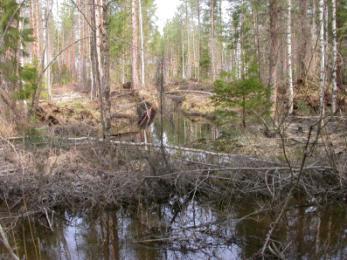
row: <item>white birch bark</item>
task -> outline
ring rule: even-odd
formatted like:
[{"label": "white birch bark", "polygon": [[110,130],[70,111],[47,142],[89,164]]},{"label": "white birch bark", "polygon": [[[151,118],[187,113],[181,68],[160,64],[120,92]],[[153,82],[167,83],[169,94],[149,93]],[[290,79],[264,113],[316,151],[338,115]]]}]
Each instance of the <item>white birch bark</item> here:
[{"label": "white birch bark", "polygon": [[195,38],[195,34],[194,25],[193,27],[192,38],[192,42],[193,58],[194,73],[194,77],[196,80],[197,76],[197,67],[198,65],[196,59],[196,49]]},{"label": "white birch bark", "polygon": [[141,84],[143,88],[145,85],[145,71],[144,48],[144,40],[143,23],[142,6],[141,0],[138,0],[139,8],[139,19],[140,37],[140,42],[141,64]]},{"label": "white birch bark", "polygon": [[190,48],[191,50],[190,35],[190,25],[189,27],[190,21],[189,16],[188,5],[188,1],[186,0],[185,6],[186,10],[186,24],[187,42],[187,58],[186,71],[186,75],[189,80],[191,77],[191,55]]},{"label": "white birch bark", "polygon": [[333,68],[332,75],[332,112],[336,114],[337,108],[336,100],[337,96],[337,41],[336,22],[336,0],[332,0],[332,23],[333,43],[333,59],[332,63]]},{"label": "white birch bark", "polygon": [[320,33],[319,37],[320,47],[320,115],[323,116],[325,115],[325,106],[324,102],[325,88],[325,56],[326,52],[325,47],[325,36],[324,15],[324,0],[319,0],[319,19]]},{"label": "white birch bark", "polygon": [[[182,58],[181,56],[182,60],[182,79],[184,80],[186,79],[186,75],[185,58],[185,54],[184,37],[184,33],[182,28],[181,33],[181,39],[182,47],[181,45]],[[183,21],[182,24],[183,26]]]},{"label": "white birch bark", "polygon": [[292,114],[293,112],[294,97],[293,80],[292,60],[292,25],[291,27],[292,17],[291,13],[292,7],[292,0],[288,0],[288,5],[287,16],[288,14],[287,21],[287,48],[288,54],[287,52],[288,68],[288,78],[289,98],[289,114]]},{"label": "white birch bark", "polygon": [[243,18],[242,13],[240,13],[238,27],[237,26],[238,37],[236,47],[236,62],[237,74],[237,78],[239,81],[242,77],[242,44],[241,40],[242,26],[242,20]]}]

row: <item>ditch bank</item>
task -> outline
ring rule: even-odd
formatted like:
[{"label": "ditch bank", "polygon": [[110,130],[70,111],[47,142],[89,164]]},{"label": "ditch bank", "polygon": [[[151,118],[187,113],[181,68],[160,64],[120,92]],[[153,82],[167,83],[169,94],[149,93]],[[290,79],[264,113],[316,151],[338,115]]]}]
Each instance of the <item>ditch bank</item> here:
[{"label": "ditch bank", "polygon": [[147,203],[157,203],[165,201],[176,194],[187,196],[198,196],[204,200],[227,203],[227,201],[249,197],[266,198],[276,200],[282,199],[297,181],[295,193],[308,199],[316,198],[317,203],[332,200],[345,201],[347,182],[330,167],[322,165],[308,165],[292,168],[248,156],[224,154],[194,149],[171,146],[163,147],[156,145],[115,141],[110,143],[88,139],[72,140],[56,140],[49,143],[44,143],[24,149],[19,145],[3,144],[4,157],[1,161],[12,165],[10,170],[2,170],[0,177],[0,194],[2,203],[8,206],[11,211],[25,214],[29,211],[40,213],[50,210],[58,209],[81,210],[116,208],[125,205],[135,205],[140,202]]}]

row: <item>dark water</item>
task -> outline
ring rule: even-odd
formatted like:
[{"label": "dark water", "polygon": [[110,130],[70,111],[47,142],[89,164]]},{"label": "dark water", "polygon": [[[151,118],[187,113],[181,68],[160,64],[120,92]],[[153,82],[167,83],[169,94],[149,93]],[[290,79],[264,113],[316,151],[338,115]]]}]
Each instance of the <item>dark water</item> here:
[{"label": "dark water", "polygon": [[[1,217],[9,214],[4,210],[0,216],[1,222],[17,255],[26,259],[244,259],[253,257],[261,247],[270,224],[275,217],[267,212],[260,214],[251,214],[266,203],[255,198],[244,201],[237,201],[223,206],[184,197],[174,197],[169,201],[160,205],[140,205],[136,208],[113,211],[96,212],[85,214],[62,212],[49,217],[52,223],[52,231],[45,216],[32,218],[27,217],[19,221],[13,222]],[[276,245],[283,251],[288,259],[347,259],[347,213],[346,204],[336,204],[321,208],[295,205],[287,213],[274,237],[278,241]],[[207,121],[201,119],[193,121],[182,115],[172,103],[168,103],[163,122],[163,138],[165,144],[193,146],[206,140],[215,140],[219,134],[218,129]],[[151,129],[151,142],[160,143],[161,128],[160,115]],[[7,251],[0,242],[0,259],[8,259]]]},{"label": "dark water", "polygon": [[[218,138],[219,134],[219,129],[206,119],[199,117],[190,118],[184,115],[174,103],[167,99],[165,109],[162,117],[158,114],[155,122],[151,127],[151,132],[154,143],[160,143],[161,131],[162,129],[163,133],[163,141],[165,145],[183,145],[187,147],[199,145],[209,140],[214,140]],[[161,125],[163,126],[161,130]]]},{"label": "dark water", "polygon": [[[252,257],[261,248],[270,219],[267,215],[251,216],[245,220],[241,218],[252,212],[251,206],[244,203],[234,205],[224,210],[218,209],[212,205],[205,205],[195,201],[184,203],[184,198],[174,198],[165,205],[158,205],[150,207],[139,206],[135,209],[86,214],[55,213],[52,232],[48,227],[48,223],[45,217],[32,219],[27,217],[24,221],[18,222],[9,229],[9,238],[18,255],[24,256],[28,259],[242,259]],[[347,213],[345,208],[331,206],[317,210],[306,207],[295,208],[289,211],[274,238],[282,243],[282,249],[286,248],[286,254],[289,259],[347,259]],[[6,259],[6,250],[1,246],[0,253]]]}]

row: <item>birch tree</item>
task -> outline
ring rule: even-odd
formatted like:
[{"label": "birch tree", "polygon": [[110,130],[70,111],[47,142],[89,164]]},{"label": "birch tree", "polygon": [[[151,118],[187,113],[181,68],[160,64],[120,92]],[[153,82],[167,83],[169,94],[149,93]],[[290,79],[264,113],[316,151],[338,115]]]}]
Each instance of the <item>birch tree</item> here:
[{"label": "birch tree", "polygon": [[[236,49],[236,61],[237,75],[237,79],[241,79],[243,75],[243,64],[242,59],[243,61],[242,48],[242,31],[243,17],[243,13],[242,11],[243,7],[241,6],[239,18],[238,25],[236,29],[238,37],[237,36]],[[242,2],[241,5],[243,4]]]}]

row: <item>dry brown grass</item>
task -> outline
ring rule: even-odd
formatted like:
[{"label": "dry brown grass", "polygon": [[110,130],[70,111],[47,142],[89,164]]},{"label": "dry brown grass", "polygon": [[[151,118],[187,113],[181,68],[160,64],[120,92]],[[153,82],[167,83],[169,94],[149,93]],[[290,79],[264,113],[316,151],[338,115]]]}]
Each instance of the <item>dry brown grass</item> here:
[{"label": "dry brown grass", "polygon": [[0,136],[4,138],[7,138],[16,136],[17,134],[16,126],[14,122],[9,122],[6,120],[4,120],[0,115]]},{"label": "dry brown grass", "polygon": [[185,114],[194,115],[209,116],[213,114],[215,110],[215,106],[212,103],[212,101],[209,96],[207,96],[196,94],[187,94],[185,97],[184,101],[182,103],[182,110]]}]

